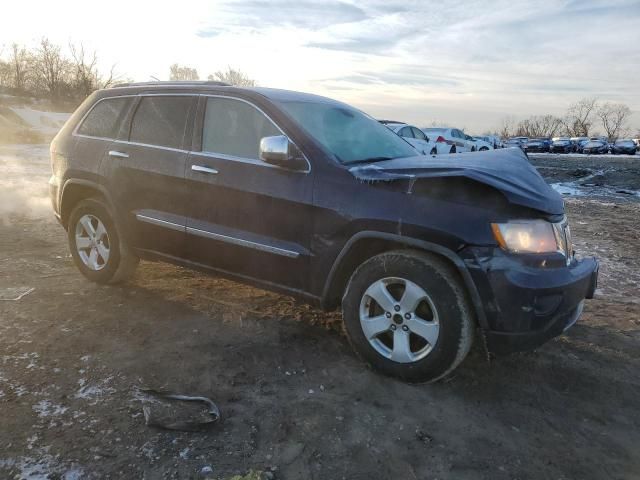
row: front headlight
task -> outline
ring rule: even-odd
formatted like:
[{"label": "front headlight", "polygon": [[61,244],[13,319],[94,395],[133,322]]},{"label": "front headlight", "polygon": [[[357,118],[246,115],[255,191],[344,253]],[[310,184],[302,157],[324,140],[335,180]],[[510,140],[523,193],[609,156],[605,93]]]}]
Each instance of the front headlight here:
[{"label": "front headlight", "polygon": [[561,224],[552,223],[542,220],[523,220],[506,223],[492,223],[491,225],[494,236],[501,248],[516,253],[549,253],[561,251],[563,254],[565,249],[562,240],[563,230]]}]

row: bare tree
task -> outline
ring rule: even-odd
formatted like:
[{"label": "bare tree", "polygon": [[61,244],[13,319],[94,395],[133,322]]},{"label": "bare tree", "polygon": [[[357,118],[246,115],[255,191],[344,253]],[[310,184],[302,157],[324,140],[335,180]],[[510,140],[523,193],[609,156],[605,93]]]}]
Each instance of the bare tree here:
[{"label": "bare tree", "polygon": [[596,114],[600,118],[602,126],[609,140],[615,140],[620,136],[624,136],[627,132],[626,123],[631,114],[631,110],[627,105],[618,103],[610,103],[608,102],[598,107]]},{"label": "bare tree", "polygon": [[511,116],[506,116],[502,121],[500,126],[498,130],[501,138],[508,138],[514,135],[516,128],[515,126],[516,122],[515,117]]},{"label": "bare tree", "polygon": [[590,131],[593,124],[593,117],[598,105],[596,98],[584,98],[570,106],[565,117],[564,116],[563,122],[566,132],[570,136],[589,136]]},{"label": "bare tree", "polygon": [[95,51],[90,54],[86,53],[82,43],[77,47],[72,44],[68,45],[73,59],[71,63],[73,96],[83,98],[89,95],[94,91],[98,89],[105,88],[113,84],[117,80],[114,71],[115,67],[112,66],[108,76],[104,77],[101,75],[97,67],[97,54]]},{"label": "bare tree", "polygon": [[33,64],[34,78],[36,84],[36,88],[45,91],[51,98],[55,99],[60,97],[67,83],[70,70],[70,62],[62,56],[60,47],[49,42],[48,38],[43,38],[40,43],[39,47],[36,51]]},{"label": "bare tree", "polygon": [[11,87],[12,87],[19,91],[25,91],[29,77],[30,63],[30,58],[31,56],[24,46],[19,46],[18,44],[14,43],[11,48],[11,53],[9,61],[11,72]]},{"label": "bare tree", "polygon": [[248,77],[245,73],[240,70],[236,70],[228,66],[226,71],[218,71],[213,74],[208,76],[208,80],[213,81],[219,81],[227,83],[231,85],[237,86],[250,87],[256,86],[256,81]]},{"label": "bare tree", "polygon": [[9,62],[5,61],[1,58],[2,56],[3,50],[0,50],[0,87],[11,87],[11,81],[12,75],[11,66]]},{"label": "bare tree", "polygon": [[515,130],[515,136],[540,137],[554,137],[561,129],[563,124],[561,119],[552,115],[543,115],[541,116],[532,116],[519,122]]},{"label": "bare tree", "polygon": [[169,79],[172,81],[184,81],[199,80],[199,76],[196,69],[185,66],[181,66],[177,63],[170,66],[170,75]]}]

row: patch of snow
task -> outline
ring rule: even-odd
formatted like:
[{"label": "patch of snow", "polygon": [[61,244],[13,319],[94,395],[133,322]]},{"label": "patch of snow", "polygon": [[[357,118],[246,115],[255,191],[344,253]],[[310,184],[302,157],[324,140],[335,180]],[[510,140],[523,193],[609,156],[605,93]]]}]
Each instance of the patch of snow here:
[{"label": "patch of snow", "polygon": [[37,413],[39,417],[44,418],[44,417],[57,416],[64,414],[69,408],[53,403],[48,400],[42,400],[36,404],[32,406],[33,410]]},{"label": "patch of snow", "polygon": [[55,134],[59,131],[70,116],[70,113],[51,112],[41,111],[29,108],[22,108],[10,107],[21,119],[31,127],[46,133],[51,133]]}]

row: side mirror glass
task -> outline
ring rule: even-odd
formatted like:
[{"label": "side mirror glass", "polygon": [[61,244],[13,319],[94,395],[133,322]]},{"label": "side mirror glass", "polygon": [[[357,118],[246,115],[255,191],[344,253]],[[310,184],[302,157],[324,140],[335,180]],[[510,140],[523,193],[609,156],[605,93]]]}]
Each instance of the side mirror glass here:
[{"label": "side mirror glass", "polygon": [[287,169],[299,171],[306,171],[308,167],[307,161],[297,147],[284,135],[264,137],[260,140],[259,156],[261,160],[267,163],[279,166]]}]

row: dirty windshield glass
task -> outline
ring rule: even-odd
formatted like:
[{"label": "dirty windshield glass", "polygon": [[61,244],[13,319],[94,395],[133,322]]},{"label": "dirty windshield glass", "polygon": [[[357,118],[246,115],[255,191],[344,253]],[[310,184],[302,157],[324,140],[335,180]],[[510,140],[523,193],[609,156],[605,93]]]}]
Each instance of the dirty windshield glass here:
[{"label": "dirty windshield glass", "polygon": [[338,159],[342,163],[346,164],[413,156],[417,155],[416,151],[406,142],[386,127],[374,119],[357,110],[337,104],[296,101],[286,102],[279,102],[281,107],[300,124],[309,134]]}]

